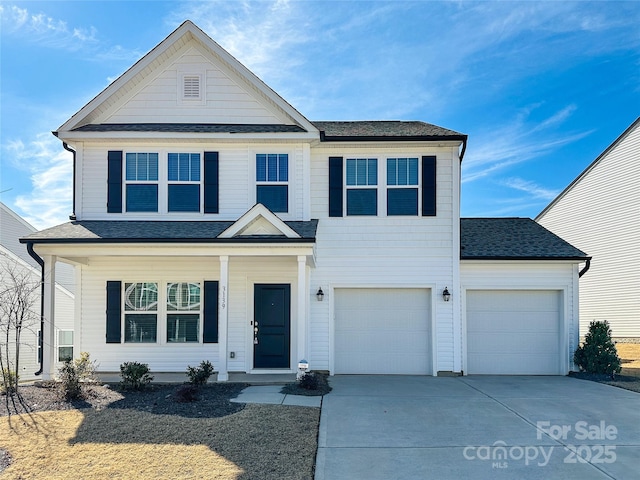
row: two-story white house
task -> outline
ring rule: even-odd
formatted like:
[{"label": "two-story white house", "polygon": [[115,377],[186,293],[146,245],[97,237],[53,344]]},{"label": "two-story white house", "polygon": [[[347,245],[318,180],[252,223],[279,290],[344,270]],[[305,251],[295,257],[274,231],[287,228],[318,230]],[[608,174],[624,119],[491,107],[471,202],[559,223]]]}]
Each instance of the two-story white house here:
[{"label": "two-story white house", "polygon": [[[227,380],[230,373],[295,372],[300,359],[307,359],[312,369],[338,374],[434,374],[446,373],[565,374],[574,366],[571,360],[578,338],[578,272],[589,257],[529,219],[460,219],[460,168],[468,137],[461,133],[418,121],[310,121],[188,20],[53,133],[74,153],[74,213],[70,222],[22,238],[44,261],[48,274],[57,259],[77,266],[77,302],[74,351],[88,351],[104,372],[117,372],[122,361],[145,361],[154,372],[181,372],[207,358],[216,366],[219,381]],[[51,286],[47,284],[44,314],[54,326]],[[44,360],[45,371],[50,373],[51,353]]]}]

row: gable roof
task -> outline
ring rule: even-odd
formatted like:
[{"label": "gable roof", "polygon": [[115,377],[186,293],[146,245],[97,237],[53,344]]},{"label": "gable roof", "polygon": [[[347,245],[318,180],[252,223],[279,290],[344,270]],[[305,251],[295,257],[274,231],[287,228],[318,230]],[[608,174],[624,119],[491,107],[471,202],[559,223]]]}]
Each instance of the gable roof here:
[{"label": "gable roof", "polygon": [[219,234],[218,238],[236,238],[246,236],[255,235],[265,237],[266,235],[287,237],[288,238],[300,238],[300,235],[261,203],[257,203],[235,222]]},{"label": "gable roof", "polygon": [[[195,42],[214,57],[226,69],[232,73],[243,82],[243,86],[248,88],[257,96],[264,100],[282,116],[290,120],[287,124],[297,125],[303,131],[317,134],[317,130],[306,118],[236,59],[189,20],[183,23],[159,44],[132,66],[75,114],[54,133],[62,138],[72,138],[86,131],[80,130],[79,127],[95,123],[101,109],[105,109],[122,97],[126,96],[134,84],[138,84],[150,75],[160,59],[169,56],[186,42]],[[73,131],[77,135],[68,135]]]},{"label": "gable roof", "polygon": [[236,222],[230,221],[111,221],[79,221],[69,222],[19,238],[21,243],[50,244],[75,243],[260,243],[314,243],[318,220],[284,222],[288,228],[298,235],[294,239],[280,235],[263,235],[222,238],[221,234]]},{"label": "gable roof", "polygon": [[568,243],[533,220],[528,218],[462,218],[460,223],[461,229],[461,250],[460,259],[465,260],[579,260],[584,261],[588,259],[588,255]]},{"label": "gable roof", "polygon": [[565,196],[586,176],[614,149],[631,134],[634,130],[640,126],[640,117],[639,117],[613,142],[586,168],[553,200],[534,218],[538,221],[555,205]]},{"label": "gable roof", "polygon": [[320,130],[321,140],[326,141],[344,141],[368,139],[377,140],[404,140],[408,139],[421,140],[453,140],[466,141],[467,135],[431,124],[419,121],[314,121],[313,124]]}]

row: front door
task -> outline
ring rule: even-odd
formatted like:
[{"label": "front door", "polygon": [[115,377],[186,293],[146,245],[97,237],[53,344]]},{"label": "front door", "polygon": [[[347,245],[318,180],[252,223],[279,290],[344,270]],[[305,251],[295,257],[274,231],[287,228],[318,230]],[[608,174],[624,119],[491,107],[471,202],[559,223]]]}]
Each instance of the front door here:
[{"label": "front door", "polygon": [[254,284],[254,317],[253,332],[254,354],[254,368],[290,368],[290,284]]}]

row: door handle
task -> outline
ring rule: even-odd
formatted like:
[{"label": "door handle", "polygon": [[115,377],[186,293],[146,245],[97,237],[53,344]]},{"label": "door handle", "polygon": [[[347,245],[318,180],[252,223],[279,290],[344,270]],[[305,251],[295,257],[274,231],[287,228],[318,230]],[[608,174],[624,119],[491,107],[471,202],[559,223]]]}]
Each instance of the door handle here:
[{"label": "door handle", "polygon": [[258,343],[258,324],[259,323],[255,322],[254,331],[254,342],[253,340],[254,345],[257,345]]}]

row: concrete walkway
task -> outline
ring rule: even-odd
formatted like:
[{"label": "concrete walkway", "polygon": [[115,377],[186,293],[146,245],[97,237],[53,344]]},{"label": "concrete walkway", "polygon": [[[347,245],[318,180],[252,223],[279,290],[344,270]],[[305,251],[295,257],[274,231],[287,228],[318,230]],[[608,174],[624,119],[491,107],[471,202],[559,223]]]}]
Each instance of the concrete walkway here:
[{"label": "concrete walkway", "polygon": [[522,377],[496,376],[444,378],[405,376],[337,376],[329,378],[333,391],[323,398],[315,480],[468,479],[498,478],[513,479],[640,479],[640,394],[596,383],[564,377]]},{"label": "concrete walkway", "polygon": [[258,386],[251,386],[244,388],[237,397],[231,400],[231,402],[240,403],[280,404],[285,405],[290,405],[310,407],[321,407],[322,396],[311,396],[291,395],[280,393],[284,385],[260,385]]}]

